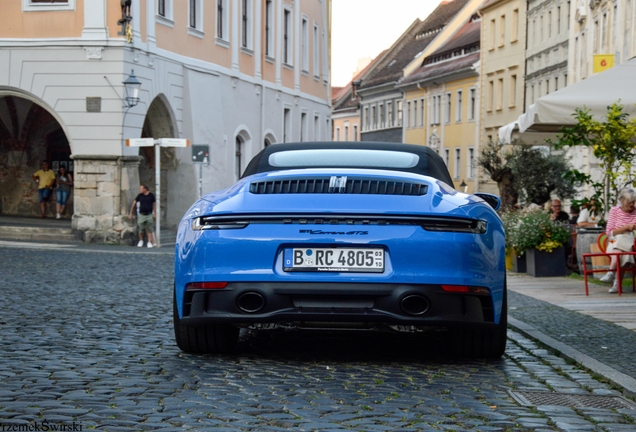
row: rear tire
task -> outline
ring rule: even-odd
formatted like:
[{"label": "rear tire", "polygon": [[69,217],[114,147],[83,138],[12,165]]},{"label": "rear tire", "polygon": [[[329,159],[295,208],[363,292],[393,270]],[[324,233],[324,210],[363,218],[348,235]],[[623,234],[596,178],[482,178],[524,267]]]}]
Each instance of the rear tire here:
[{"label": "rear tire", "polygon": [[187,353],[198,354],[223,354],[232,352],[235,348],[238,341],[240,329],[229,325],[208,324],[208,325],[194,326],[183,324],[178,314],[176,299],[176,293],[173,302],[173,314],[174,332],[177,345],[181,350]]},{"label": "rear tire", "polygon": [[504,284],[504,290],[502,307],[500,321],[496,328],[491,330],[459,330],[452,332],[453,342],[453,354],[463,357],[476,358],[487,358],[494,359],[502,357],[505,351],[507,340],[507,288]]}]

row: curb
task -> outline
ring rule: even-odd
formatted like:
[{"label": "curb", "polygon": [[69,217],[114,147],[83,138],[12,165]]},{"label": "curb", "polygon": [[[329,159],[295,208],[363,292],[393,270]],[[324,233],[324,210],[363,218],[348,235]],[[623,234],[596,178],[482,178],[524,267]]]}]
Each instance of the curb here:
[{"label": "curb", "polygon": [[40,242],[25,240],[7,239],[0,236],[0,248],[9,248],[30,249],[47,250],[59,252],[88,252],[114,254],[133,254],[144,255],[148,254],[159,255],[174,255],[174,243],[162,245],[156,248],[139,248],[128,246],[118,245],[112,246],[100,244],[94,244],[78,242]]},{"label": "curb", "polygon": [[585,368],[604,377],[614,385],[624,389],[627,394],[632,396],[636,396],[636,379],[608,366],[589,356],[543,333],[532,326],[509,316],[508,319],[508,325],[518,332],[530,338],[538,341],[560,353],[562,357],[575,362]]}]

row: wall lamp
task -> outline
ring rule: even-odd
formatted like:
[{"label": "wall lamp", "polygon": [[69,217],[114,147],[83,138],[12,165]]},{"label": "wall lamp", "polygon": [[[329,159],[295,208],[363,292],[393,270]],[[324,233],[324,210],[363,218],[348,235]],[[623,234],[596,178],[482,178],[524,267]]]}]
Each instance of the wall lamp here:
[{"label": "wall lamp", "polygon": [[459,186],[461,188],[463,188],[463,192],[465,193],[467,192],[467,188],[468,186],[463,179],[461,183]]},{"label": "wall lamp", "polygon": [[124,86],[125,98],[120,97],[118,92],[110,82],[107,76],[104,77],[120,99],[122,101],[123,107],[128,109],[136,106],[139,102],[139,94],[140,88],[142,84],[135,75],[133,70],[131,70],[131,74],[122,83]]},{"label": "wall lamp", "polygon": [[140,88],[142,84],[137,78],[134,74],[134,70],[131,70],[131,73],[126,80],[122,82],[124,85],[126,96],[124,100],[126,107],[133,107],[137,105],[139,101],[139,94]]}]

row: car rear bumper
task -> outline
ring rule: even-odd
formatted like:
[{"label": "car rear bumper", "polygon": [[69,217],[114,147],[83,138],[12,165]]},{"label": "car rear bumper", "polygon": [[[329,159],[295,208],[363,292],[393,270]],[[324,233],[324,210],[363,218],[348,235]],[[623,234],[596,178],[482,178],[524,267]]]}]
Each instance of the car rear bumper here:
[{"label": "car rear bumper", "polygon": [[492,296],[484,290],[477,294],[445,292],[440,285],[408,284],[334,283],[292,283],[243,282],[228,284],[224,289],[186,290],[181,313],[183,324],[198,325],[221,323],[225,324],[246,325],[261,323],[297,323],[301,322],[332,323],[384,323],[390,325],[432,326],[449,327],[455,326],[490,327],[496,325]]}]

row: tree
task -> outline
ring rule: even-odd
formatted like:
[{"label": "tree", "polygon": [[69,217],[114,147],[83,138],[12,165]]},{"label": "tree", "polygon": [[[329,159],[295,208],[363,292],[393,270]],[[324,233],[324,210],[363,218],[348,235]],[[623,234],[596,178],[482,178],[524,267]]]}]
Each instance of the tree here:
[{"label": "tree", "polygon": [[572,169],[563,155],[559,154],[547,154],[538,149],[528,145],[515,145],[513,149],[509,164],[514,176],[513,186],[518,192],[520,200],[526,204],[531,203],[542,205],[551,199],[553,194],[562,199],[574,197],[575,189],[572,183],[564,178],[562,174]]},{"label": "tree", "polygon": [[500,142],[496,143],[491,141],[484,147],[478,160],[478,164],[488,173],[493,181],[497,182],[502,200],[502,209],[507,210],[512,209],[519,199],[524,203],[533,203],[541,205],[551,199],[553,193],[563,199],[571,198],[575,191],[572,183],[563,178],[563,174],[571,168],[562,154],[547,154],[540,150],[529,145],[517,142],[511,145],[506,145]]},{"label": "tree", "polygon": [[592,148],[593,153],[600,161],[599,165],[603,174],[601,181],[594,181],[591,176],[572,170],[566,175],[573,182],[589,184],[595,191],[594,195],[604,206],[606,212],[611,204],[616,203],[618,194],[621,189],[629,185],[634,185],[634,177],[632,173],[632,164],[636,156],[634,139],[636,135],[636,119],[629,119],[628,113],[623,112],[623,107],[619,101],[608,107],[605,121],[595,121],[589,110],[576,108],[574,116],[578,123],[573,128],[564,127],[561,134],[553,144],[557,149],[582,145]]},{"label": "tree", "polygon": [[493,181],[497,182],[500,197],[502,210],[509,210],[515,205],[518,199],[518,194],[513,186],[514,176],[512,170],[508,165],[510,154],[504,152],[504,144],[500,142],[495,143],[491,139],[482,150],[480,155],[477,160],[478,165],[483,168]]}]

